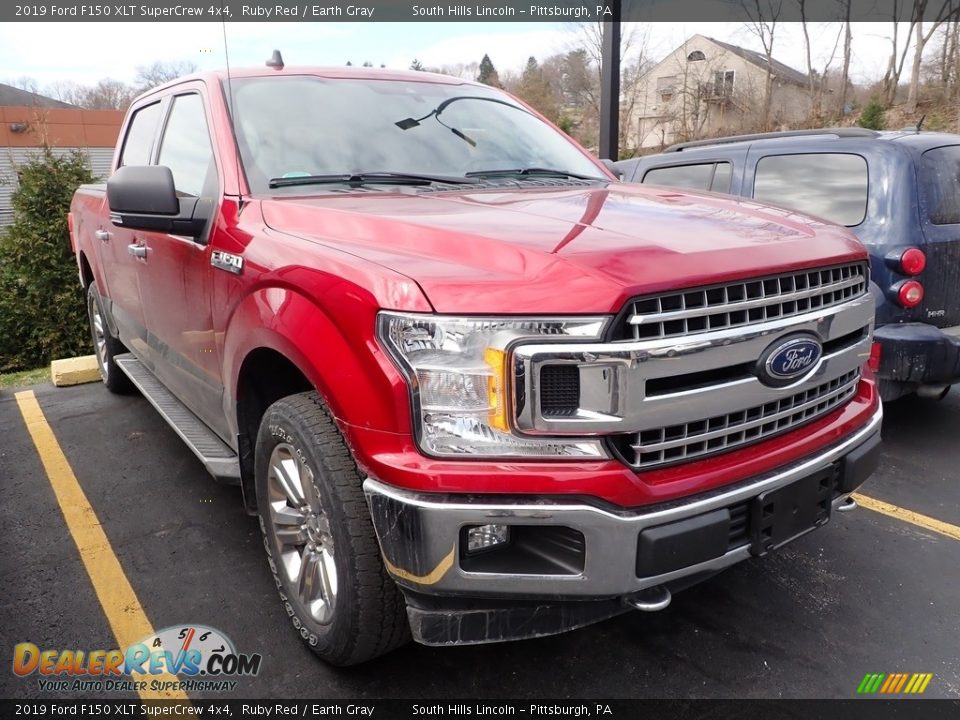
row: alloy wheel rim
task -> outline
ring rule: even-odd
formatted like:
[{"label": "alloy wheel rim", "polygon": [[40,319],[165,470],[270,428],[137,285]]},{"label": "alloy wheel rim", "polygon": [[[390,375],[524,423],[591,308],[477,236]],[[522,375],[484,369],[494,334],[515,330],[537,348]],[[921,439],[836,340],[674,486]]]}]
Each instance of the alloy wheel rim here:
[{"label": "alloy wheel rim", "polygon": [[90,303],[91,326],[92,326],[94,344],[97,360],[102,374],[106,375],[106,363],[105,359],[106,347],[106,337],[103,319],[96,301],[91,298]]},{"label": "alloy wheel rim", "polygon": [[268,515],[272,533],[278,548],[278,568],[310,616],[319,624],[329,624],[333,618],[337,587],[337,573],[335,564],[334,543],[327,514],[323,510],[314,482],[313,472],[293,446],[287,443],[280,443],[272,451],[268,465]]}]

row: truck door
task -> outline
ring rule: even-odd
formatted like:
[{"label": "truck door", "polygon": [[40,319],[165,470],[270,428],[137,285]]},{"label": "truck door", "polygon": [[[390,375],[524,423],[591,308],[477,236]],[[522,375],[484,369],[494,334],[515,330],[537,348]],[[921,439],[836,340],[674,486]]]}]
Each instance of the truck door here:
[{"label": "truck door", "polygon": [[221,404],[222,385],[212,317],[211,286],[211,246],[208,242],[219,205],[221,183],[212,145],[204,102],[198,86],[184,91],[172,97],[160,137],[156,163],[170,168],[178,195],[200,197],[202,210],[211,218],[203,235],[197,238],[155,232],[144,233],[145,257],[140,267],[139,284],[148,334],[148,365],[167,387],[202,420],[221,434],[227,432]]},{"label": "truck door", "polygon": [[[101,255],[105,286],[99,290],[109,301],[110,312],[117,324],[121,341],[141,358],[145,352],[146,330],[138,283],[138,270],[142,261],[134,254],[134,248],[140,244],[143,232],[114,225],[104,220],[104,226],[97,229],[95,244]],[[162,103],[157,101],[134,110],[127,126],[122,148],[118,161],[118,167],[145,165],[150,163],[161,116]],[[106,200],[103,217],[107,217]]]}]

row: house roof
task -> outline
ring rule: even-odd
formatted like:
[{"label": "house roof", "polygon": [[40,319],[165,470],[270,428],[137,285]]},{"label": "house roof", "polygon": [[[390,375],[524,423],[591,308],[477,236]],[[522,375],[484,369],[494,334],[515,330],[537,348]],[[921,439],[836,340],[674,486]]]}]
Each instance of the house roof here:
[{"label": "house roof", "polygon": [[[780,80],[803,86],[808,86],[809,79],[807,75],[772,58],[769,64],[769,71]],[[766,71],[768,67],[767,57],[763,54],[737,46],[709,37],[704,36],[708,40]]]},{"label": "house roof", "polygon": [[0,106],[27,106],[51,108],[73,108],[76,106],[49,97],[4,84],[0,82]]}]

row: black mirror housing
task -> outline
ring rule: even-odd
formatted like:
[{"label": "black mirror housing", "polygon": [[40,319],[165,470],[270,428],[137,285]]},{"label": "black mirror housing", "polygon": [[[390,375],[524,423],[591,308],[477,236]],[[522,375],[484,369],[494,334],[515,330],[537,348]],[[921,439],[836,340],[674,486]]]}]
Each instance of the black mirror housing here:
[{"label": "black mirror housing", "polygon": [[107,181],[107,197],[111,222],[119,227],[183,235],[196,238],[202,235],[207,219],[197,216],[198,198],[192,197],[178,198],[171,170],[165,166],[126,166],[118,169]]}]

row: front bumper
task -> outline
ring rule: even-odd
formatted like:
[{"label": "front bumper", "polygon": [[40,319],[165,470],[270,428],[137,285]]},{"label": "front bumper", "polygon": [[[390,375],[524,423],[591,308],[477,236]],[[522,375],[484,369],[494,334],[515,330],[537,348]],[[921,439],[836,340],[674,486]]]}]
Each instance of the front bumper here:
[{"label": "front bumper", "polygon": [[876,328],[873,339],[881,345],[880,367],[877,375],[881,380],[917,384],[949,385],[960,381],[960,327],[939,328],[923,323],[886,324]]},{"label": "front bumper", "polygon": [[[476,496],[421,493],[391,487],[371,478],[365,481],[364,488],[388,572],[406,592],[414,637],[429,644],[496,641],[547,634],[577,627],[628,609],[621,599],[658,586],[679,588],[759,553],[747,526],[737,529],[734,520],[758,496],[821,473],[833,478],[831,504],[842,503],[876,468],[882,410],[878,409],[868,422],[856,432],[815,455],[757,477],[704,494],[640,509],[623,509],[545,497]],[[506,569],[470,560],[463,549],[462,528],[493,523],[505,524],[532,535],[545,531],[546,541],[527,547],[525,557]],[[715,520],[726,511],[730,511],[725,529]],[[476,622],[464,624],[468,615]]]}]

